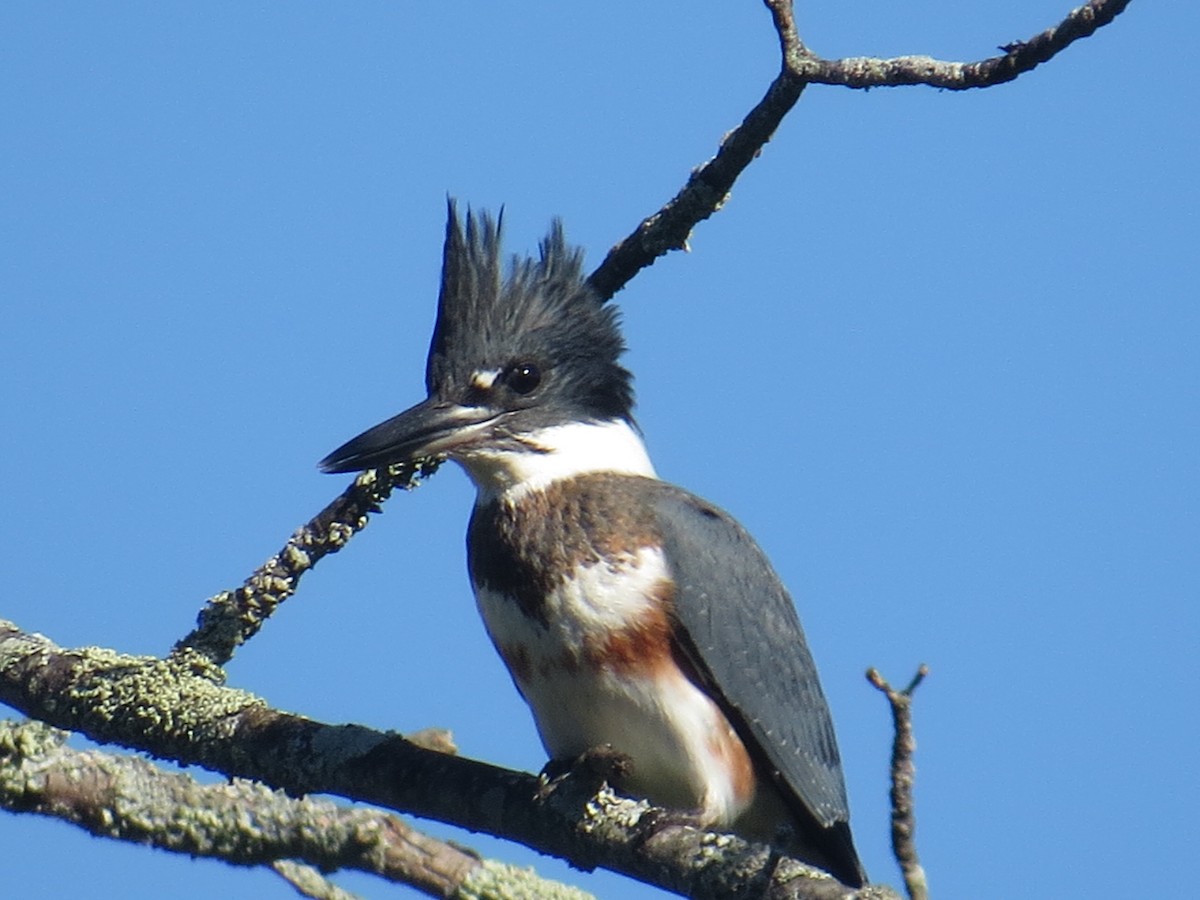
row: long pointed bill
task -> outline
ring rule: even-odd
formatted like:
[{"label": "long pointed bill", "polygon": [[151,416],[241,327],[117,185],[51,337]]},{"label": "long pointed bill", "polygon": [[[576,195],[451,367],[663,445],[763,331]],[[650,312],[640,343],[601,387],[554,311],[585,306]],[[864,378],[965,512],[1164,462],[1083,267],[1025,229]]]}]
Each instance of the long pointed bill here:
[{"label": "long pointed bill", "polygon": [[340,473],[376,468],[413,459],[441,455],[481,437],[488,427],[499,415],[497,411],[484,407],[472,407],[438,401],[430,398],[355,437],[330,454],[318,464],[325,473]]}]

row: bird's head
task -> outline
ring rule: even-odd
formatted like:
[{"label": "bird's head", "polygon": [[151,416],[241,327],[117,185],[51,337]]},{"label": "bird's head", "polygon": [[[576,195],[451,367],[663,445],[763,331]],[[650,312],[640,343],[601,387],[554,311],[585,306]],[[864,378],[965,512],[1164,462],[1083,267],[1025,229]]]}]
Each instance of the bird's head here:
[{"label": "bird's head", "polygon": [[479,483],[494,476],[511,479],[513,462],[517,457],[555,452],[550,435],[563,435],[573,426],[616,427],[631,431],[633,398],[631,375],[617,361],[624,349],[616,309],[601,302],[582,277],[582,252],[565,244],[561,223],[556,221],[541,244],[538,259],[513,257],[506,270],[501,255],[501,226],[487,215],[467,213],[465,228],[450,202],[437,319],[426,367],[427,399],[354,438],[326,457],[319,467],[331,473],[363,470],[420,458],[446,456],[461,462]]}]

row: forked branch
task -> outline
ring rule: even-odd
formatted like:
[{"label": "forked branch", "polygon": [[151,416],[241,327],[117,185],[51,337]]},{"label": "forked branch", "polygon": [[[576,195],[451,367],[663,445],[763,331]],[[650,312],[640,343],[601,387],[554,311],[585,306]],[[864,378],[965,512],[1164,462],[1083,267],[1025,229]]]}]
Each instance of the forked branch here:
[{"label": "forked branch", "polygon": [[724,205],[736,180],[761,151],[809,84],[827,84],[861,89],[889,86],[924,85],[953,90],[990,87],[1009,81],[1047,61],[1079,39],[1087,37],[1122,13],[1131,0],[1093,0],[1071,11],[1062,22],[1027,40],[1003,45],[1004,55],[975,62],[947,62],[924,56],[824,60],[810,51],[802,41],[794,17],[793,0],[765,0],[778,37],[781,55],[781,71],[763,97],[738,126],[723,138],[714,157],[694,170],[676,195],[609,251],[588,281],[603,299],[610,299],[640,271],[671,250],[686,249],[693,228]]}]

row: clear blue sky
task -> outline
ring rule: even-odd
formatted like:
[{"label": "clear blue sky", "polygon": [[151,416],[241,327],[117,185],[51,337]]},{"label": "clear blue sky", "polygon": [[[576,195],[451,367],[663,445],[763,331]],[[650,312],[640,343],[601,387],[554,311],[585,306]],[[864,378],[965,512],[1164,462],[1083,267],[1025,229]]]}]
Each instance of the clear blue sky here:
[{"label": "clear blue sky", "polygon": [[[1130,878],[1167,886],[1193,880],[1198,842],[1200,443],[1197,139],[1193,5],[1137,1],[1116,24],[1015,84],[976,93],[811,88],[720,213],[694,233],[691,252],[663,259],[620,295],[648,444],[661,473],[730,509],[759,538],[796,596],[839,728],[858,844],[873,878],[896,882],[887,842],[888,710],[861,675],[872,664],[899,682],[925,661],[933,670],[917,704],[919,843],[938,897],[1122,896]],[[774,34],[758,2],[695,3],[315,4],[8,3],[0,7],[0,493],[4,615],[61,643],[161,654],[189,627],[205,596],[235,585],[344,485],[314,463],[351,435],[418,400],[434,307],[445,196],[506,212],[509,250],[531,251],[555,214],[592,262],[670,195],[762,93],[776,68]],[[231,682],[308,716],[402,730],[447,726],[467,755],[534,771],[544,762],[530,719],[479,625],[465,574],[462,539],[472,494],[464,475],[450,467],[413,495],[397,497],[348,550],[326,561],[230,667]],[[56,822],[0,814],[0,859],[11,896],[291,897],[275,876],[95,840]],[[824,56],[918,53],[973,59],[1049,25],[1068,9],[1060,0],[883,3],[805,2],[802,34]],[[513,846],[450,831],[483,852],[577,881],[613,899],[657,896],[615,876],[584,876]],[[374,897],[409,896],[407,890],[352,876],[341,883]]]}]

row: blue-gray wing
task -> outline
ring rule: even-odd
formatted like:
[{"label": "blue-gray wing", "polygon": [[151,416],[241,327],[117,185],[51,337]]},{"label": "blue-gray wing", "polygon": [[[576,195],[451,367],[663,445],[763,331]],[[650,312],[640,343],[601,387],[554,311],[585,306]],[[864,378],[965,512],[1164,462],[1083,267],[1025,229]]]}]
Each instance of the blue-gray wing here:
[{"label": "blue-gray wing", "polygon": [[780,784],[824,829],[849,819],[841,764],[828,706],[792,600],[765,555],[750,535],[728,514],[681,489],[659,481],[654,492],[656,516],[668,565],[675,580],[675,614],[678,620],[680,649],[694,666],[705,687],[716,695],[753,753],[765,759],[776,772]]}]

